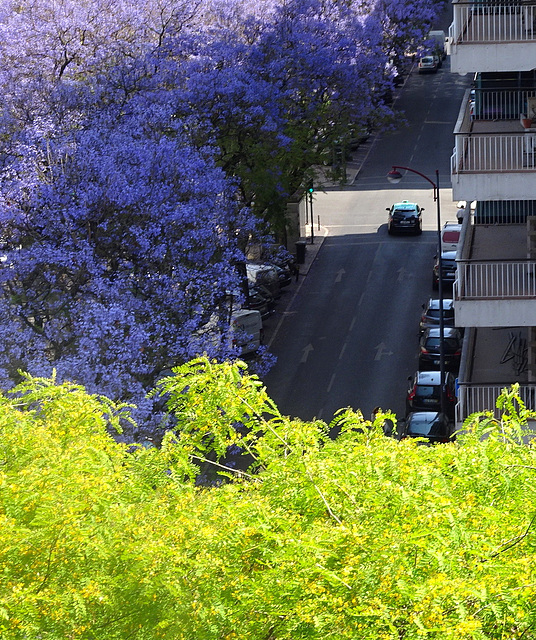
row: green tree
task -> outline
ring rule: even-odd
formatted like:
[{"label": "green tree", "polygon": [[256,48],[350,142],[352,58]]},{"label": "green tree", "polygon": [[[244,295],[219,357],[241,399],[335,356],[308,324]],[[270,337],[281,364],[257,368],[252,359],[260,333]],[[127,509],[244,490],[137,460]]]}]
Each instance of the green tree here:
[{"label": "green tree", "polygon": [[[520,402],[516,387],[503,391],[495,410],[469,417],[454,443],[423,447],[413,439],[398,441],[384,436],[380,425],[391,414],[379,414],[372,423],[352,409],[343,410],[334,425],[294,420],[280,414],[257,377],[249,375],[243,363],[218,365],[203,358],[176,369],[159,387],[175,416],[177,429],[167,434],[160,448],[130,447],[115,441],[111,434],[128,416],[128,408],[88,394],[79,386],[28,377],[12,394],[0,397],[0,570],[0,638],[5,639],[215,639],[246,638],[254,640],[337,638],[342,639],[526,639],[536,637],[534,497],[535,451],[528,437],[534,415]],[[194,478],[207,459],[225,466],[223,455],[228,445],[241,446],[255,462],[245,472],[217,466],[226,482],[211,488],[196,485]],[[334,441],[326,434],[335,425],[340,432]]]}]

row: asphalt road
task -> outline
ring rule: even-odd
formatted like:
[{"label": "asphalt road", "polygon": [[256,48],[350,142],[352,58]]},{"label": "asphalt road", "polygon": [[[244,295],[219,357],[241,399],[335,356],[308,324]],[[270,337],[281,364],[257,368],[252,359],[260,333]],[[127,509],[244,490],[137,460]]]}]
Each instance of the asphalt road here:
[{"label": "asphalt road", "polygon": [[[314,262],[282,316],[272,340],[272,350],[278,362],[264,380],[269,393],[284,414],[307,420],[317,418],[329,422],[338,409],[350,406],[369,417],[374,407],[393,410],[400,418],[404,416],[407,379],[417,369],[418,325],[422,303],[434,294],[431,284],[432,265],[437,245],[437,209],[431,183],[419,176],[408,172],[397,186],[387,183],[386,175],[393,164],[409,167],[426,175],[435,182],[437,169],[439,173],[441,223],[456,219],[456,203],[452,202],[450,186],[450,158],[454,142],[453,131],[463,93],[472,79],[450,74],[448,59],[437,74],[421,75],[413,72],[399,93],[395,104],[400,116],[394,131],[383,131],[375,141],[355,182],[344,189],[315,193],[314,210],[320,221],[325,238]],[[388,236],[386,228],[387,206],[404,199],[418,202],[423,208],[423,235],[414,237]]]}]

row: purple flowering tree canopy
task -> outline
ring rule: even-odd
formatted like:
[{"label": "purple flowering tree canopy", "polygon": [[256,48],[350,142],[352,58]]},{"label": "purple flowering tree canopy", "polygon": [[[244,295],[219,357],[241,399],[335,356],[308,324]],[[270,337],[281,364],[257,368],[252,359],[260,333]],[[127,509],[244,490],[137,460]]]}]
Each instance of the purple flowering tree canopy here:
[{"label": "purple flowering tree canopy", "polygon": [[[405,0],[345,3],[334,0],[214,0],[198,4],[163,0],[33,1],[0,0],[0,177],[0,386],[7,387],[17,381],[20,370],[49,378],[53,367],[59,380],[70,379],[117,400],[136,403],[136,417],[153,430],[161,418],[159,400],[145,396],[161,376],[199,351],[199,340],[191,340],[215,312],[220,312],[223,330],[229,329],[221,299],[240,285],[237,267],[248,239],[269,232],[284,234],[287,202],[341,138],[391,115],[381,97],[391,81],[384,73],[395,43],[426,29],[436,15],[429,2]],[[234,354],[230,344],[207,335],[202,348],[220,360]]]}]

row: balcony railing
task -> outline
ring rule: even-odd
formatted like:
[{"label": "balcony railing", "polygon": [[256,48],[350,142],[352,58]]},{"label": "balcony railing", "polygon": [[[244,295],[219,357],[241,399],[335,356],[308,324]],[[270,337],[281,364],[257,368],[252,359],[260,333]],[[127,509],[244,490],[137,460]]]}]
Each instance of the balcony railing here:
[{"label": "balcony railing", "polygon": [[470,119],[473,121],[497,121],[512,120],[516,121],[516,126],[522,113],[527,115],[529,99],[536,97],[536,89],[510,90],[498,90],[477,88],[473,90],[468,90],[468,97],[467,97]]},{"label": "balcony railing", "polygon": [[[468,416],[476,412],[488,410],[493,412],[496,418],[500,418],[500,412],[496,407],[496,400],[499,396],[504,388],[511,386],[507,384],[480,384],[460,383],[458,390],[457,421],[460,423]],[[520,398],[524,402],[526,407],[530,409],[536,409],[536,385],[532,384],[521,384],[519,390]]]},{"label": "balcony railing", "polygon": [[457,300],[513,299],[536,298],[536,261],[530,260],[523,260],[517,261],[511,260],[477,261],[461,259],[457,261],[457,277],[454,288],[454,295]]},{"label": "balcony railing", "polygon": [[451,173],[472,172],[528,172],[536,170],[536,133],[498,135],[488,134],[471,134],[456,137],[456,144],[452,158]]},{"label": "balcony railing", "polygon": [[531,41],[536,39],[536,3],[519,0],[515,2],[504,1],[498,4],[484,0],[469,2],[458,2],[454,0],[453,5],[453,22],[448,31],[452,44],[469,43],[498,43]]}]

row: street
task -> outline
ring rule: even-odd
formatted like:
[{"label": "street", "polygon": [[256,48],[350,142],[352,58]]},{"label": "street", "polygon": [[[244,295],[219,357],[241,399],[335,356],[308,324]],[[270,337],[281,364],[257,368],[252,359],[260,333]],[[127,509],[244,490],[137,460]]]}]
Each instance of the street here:
[{"label": "street", "polygon": [[[431,282],[433,258],[437,251],[437,206],[433,199],[432,184],[418,175],[402,171],[403,179],[398,185],[388,184],[386,176],[392,165],[406,166],[427,176],[435,182],[437,169],[439,173],[441,221],[455,220],[457,207],[451,197],[450,160],[453,144],[453,132],[462,96],[472,78],[450,74],[448,58],[436,74],[420,75],[414,70],[397,96],[396,107],[401,116],[395,130],[381,132],[375,141],[355,182],[341,190],[316,191],[314,201],[315,220],[319,218],[324,240],[315,260],[280,322],[270,348],[279,360],[265,379],[268,392],[284,414],[307,420],[317,418],[329,422],[338,409],[348,407],[360,409],[368,419],[374,407],[393,410],[399,418],[404,416],[407,379],[417,369],[418,326],[422,304],[434,294]],[[416,202],[424,209],[422,236],[388,236],[386,228],[387,208],[401,200]]]}]

